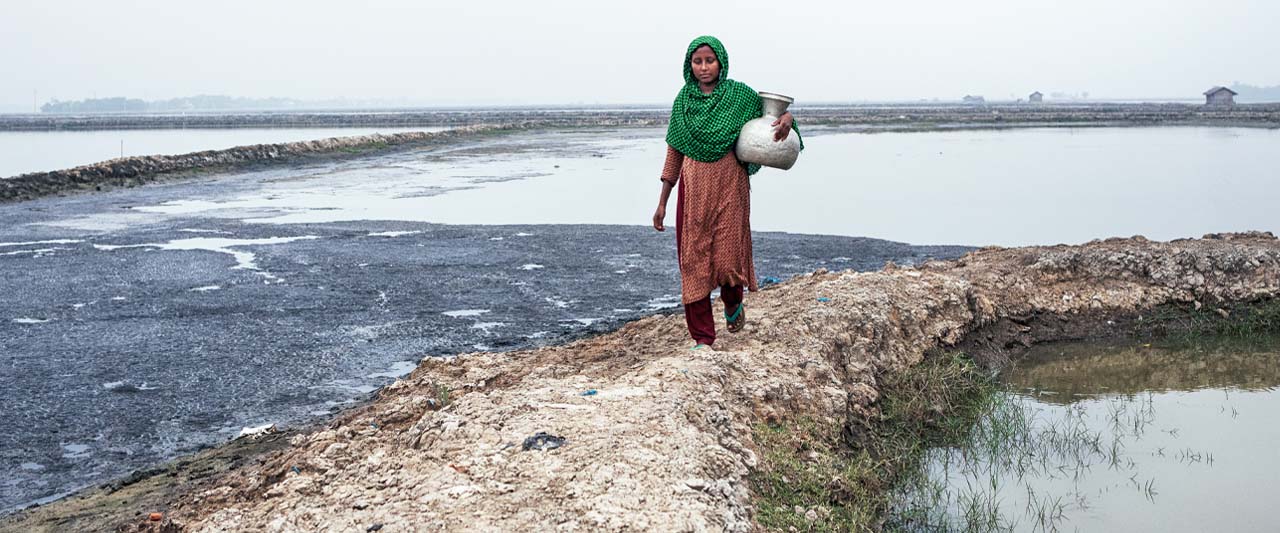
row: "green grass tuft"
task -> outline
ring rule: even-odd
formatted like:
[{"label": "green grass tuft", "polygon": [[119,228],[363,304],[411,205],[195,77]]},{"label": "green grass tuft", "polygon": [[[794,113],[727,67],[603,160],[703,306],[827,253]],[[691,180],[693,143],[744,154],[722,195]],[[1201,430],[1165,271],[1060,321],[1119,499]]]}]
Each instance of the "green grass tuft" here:
[{"label": "green grass tuft", "polygon": [[894,503],[894,488],[921,474],[918,467],[927,449],[961,442],[975,421],[995,395],[997,389],[993,380],[967,357],[955,354],[934,356],[911,368],[882,376],[881,418],[868,424],[868,432],[855,439],[848,438],[842,428],[820,424],[806,419],[757,426],[754,437],[763,452],[760,466],[751,478],[757,498],[757,522],[768,530],[826,532],[881,531]]},{"label": "green grass tuft", "polygon": [[1142,318],[1138,325],[1139,333],[1153,334],[1175,343],[1204,337],[1246,339],[1253,339],[1272,336],[1280,332],[1280,298],[1223,308],[1204,306],[1199,309],[1184,307],[1169,307],[1159,309]]}]

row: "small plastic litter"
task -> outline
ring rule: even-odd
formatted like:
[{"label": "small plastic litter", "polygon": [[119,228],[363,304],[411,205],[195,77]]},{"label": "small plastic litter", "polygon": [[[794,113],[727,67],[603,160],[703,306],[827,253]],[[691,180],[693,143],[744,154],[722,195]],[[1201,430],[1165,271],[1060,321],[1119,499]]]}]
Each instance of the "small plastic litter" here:
[{"label": "small plastic litter", "polygon": [[829,302],[832,300],[828,297],[818,297],[817,300],[819,302]]},{"label": "small plastic litter", "polygon": [[523,451],[536,450],[542,451],[559,448],[565,444],[566,439],[562,437],[549,434],[545,432],[539,432],[534,435],[525,439],[523,443]]},{"label": "small plastic litter", "polygon": [[593,396],[598,394],[598,390],[594,389],[590,389],[581,393],[581,396]]},{"label": "small plastic litter", "polygon": [[163,520],[163,513],[154,512],[149,514],[149,520],[153,522],[157,522]]},{"label": "small plastic litter", "polygon": [[379,523],[375,523],[367,528],[366,531],[367,533],[370,532],[380,531],[383,527],[383,524]]},{"label": "small plastic litter", "polygon": [[780,283],[781,281],[779,278],[771,276],[765,276],[762,280],[762,284],[767,285]]},{"label": "small plastic litter", "polygon": [[300,474],[301,470],[298,466],[294,465],[295,466],[291,466],[290,470],[294,473],[296,474]]},{"label": "small plastic litter", "polygon": [[248,437],[252,439],[255,439],[278,431],[274,423],[269,423],[264,425],[255,427],[244,427],[236,438],[241,438]]}]

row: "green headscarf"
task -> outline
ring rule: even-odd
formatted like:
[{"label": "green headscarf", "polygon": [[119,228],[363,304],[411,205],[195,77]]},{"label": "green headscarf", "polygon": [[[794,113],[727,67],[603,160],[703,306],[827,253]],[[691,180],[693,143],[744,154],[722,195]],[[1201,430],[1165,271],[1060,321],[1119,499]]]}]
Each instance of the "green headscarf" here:
[{"label": "green headscarf", "polygon": [[[721,42],[713,36],[700,36],[692,41],[687,50],[683,66],[684,85],[674,100],[666,139],[667,143],[686,156],[702,162],[716,162],[733,149],[742,127],[749,121],[762,116],[763,112],[760,95],[745,84],[728,78],[729,62],[727,54]],[[710,46],[721,65],[718,84],[711,94],[704,94],[693,74],[691,60],[694,51],[704,45]],[[761,166],[748,163],[748,174],[754,174]]]}]

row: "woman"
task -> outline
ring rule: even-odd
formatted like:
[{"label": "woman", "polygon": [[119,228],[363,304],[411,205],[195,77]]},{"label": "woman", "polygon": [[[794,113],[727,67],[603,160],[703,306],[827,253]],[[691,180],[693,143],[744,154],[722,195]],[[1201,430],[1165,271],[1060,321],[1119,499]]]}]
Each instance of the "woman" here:
[{"label": "woman", "polygon": [[[745,123],[762,115],[761,98],[751,87],[728,78],[728,57],[720,41],[714,37],[702,36],[693,40],[686,53],[683,68],[685,84],[675,98],[666,139],[668,148],[661,179],[663,183],[658,206],[653,218],[654,229],[663,232],[666,207],[672,189],[678,187],[676,214],[676,236],[686,321],[696,349],[713,346],[716,336],[710,293],[720,287],[728,331],[740,332],[747,321],[742,289],[758,290],[753,261],[749,220],[750,200],[749,176],[759,169],[758,165],[747,165],[739,162],[733,149],[739,133]],[[789,111],[775,122],[775,142],[785,139],[795,125]]]}]

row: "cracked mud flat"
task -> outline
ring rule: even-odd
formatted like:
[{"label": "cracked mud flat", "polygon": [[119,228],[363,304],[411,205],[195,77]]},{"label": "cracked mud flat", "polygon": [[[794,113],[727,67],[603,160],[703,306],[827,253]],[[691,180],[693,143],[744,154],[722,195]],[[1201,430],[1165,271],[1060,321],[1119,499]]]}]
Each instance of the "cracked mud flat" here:
[{"label": "cracked mud flat", "polygon": [[[383,389],[372,404],[343,415],[323,429],[290,437],[290,445],[246,466],[187,490],[153,528],[205,531],[265,529],[291,531],[412,530],[599,530],[745,531],[754,528],[751,489],[744,480],[757,461],[750,427],[765,420],[805,417],[831,425],[872,423],[877,412],[878,376],[918,363],[928,350],[955,346],[995,358],[1034,342],[1072,338],[1112,327],[1116,334],[1154,308],[1172,306],[1223,308],[1268,301],[1280,293],[1280,243],[1268,233],[1219,235],[1161,243],[1139,238],[1097,241],[1084,245],[980,250],[953,261],[867,272],[814,272],[749,297],[750,325],[744,334],[724,336],[718,351],[689,351],[681,316],[645,317],[611,333],[562,345],[502,354],[480,353],[425,362],[409,376]],[[522,451],[522,441],[540,430],[566,438],[565,446],[549,451]]]}]

